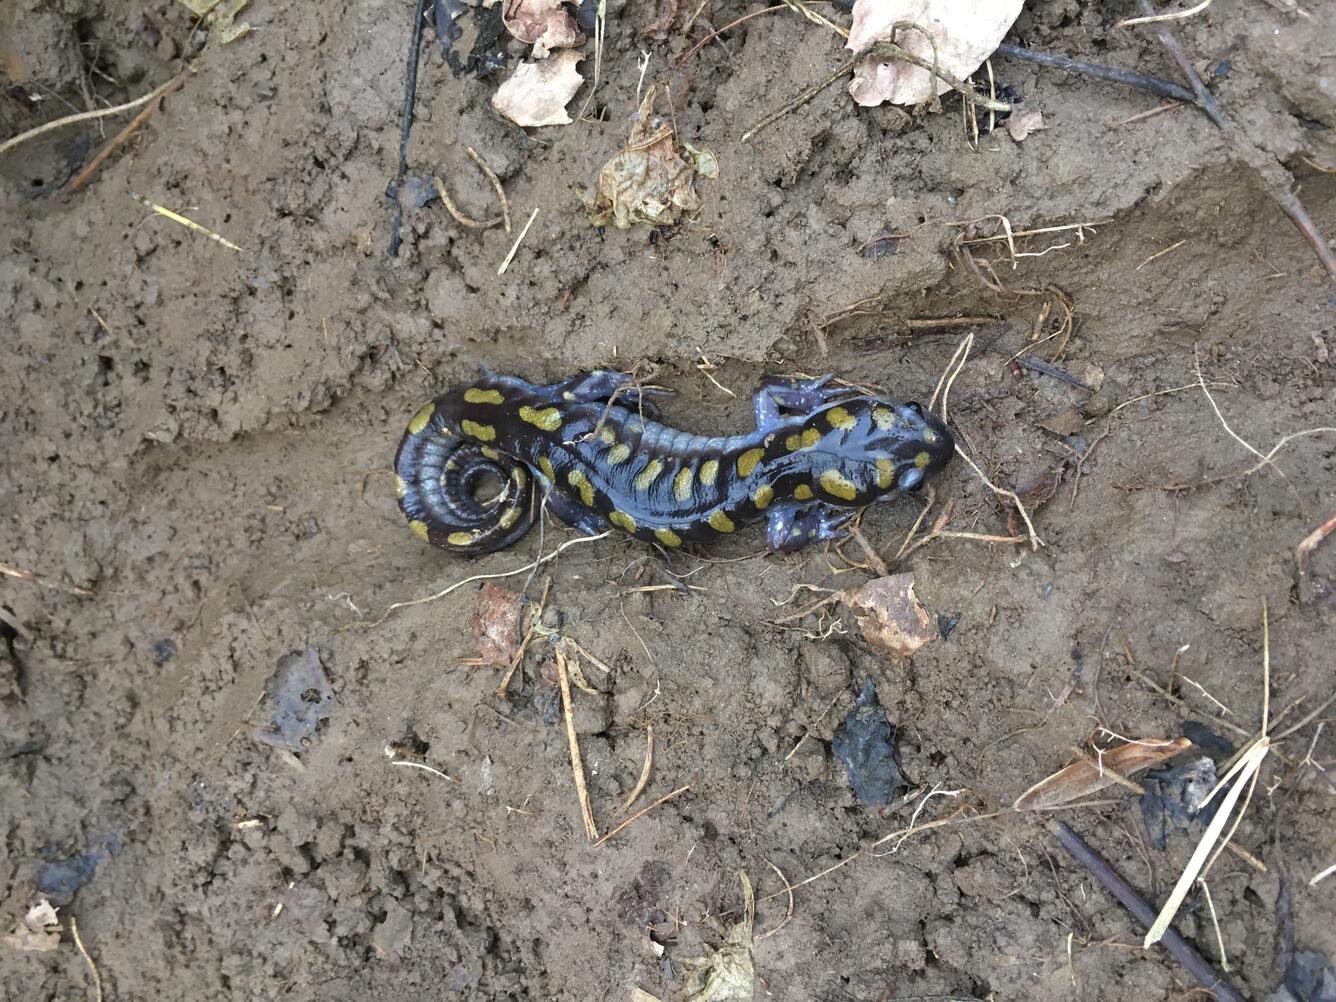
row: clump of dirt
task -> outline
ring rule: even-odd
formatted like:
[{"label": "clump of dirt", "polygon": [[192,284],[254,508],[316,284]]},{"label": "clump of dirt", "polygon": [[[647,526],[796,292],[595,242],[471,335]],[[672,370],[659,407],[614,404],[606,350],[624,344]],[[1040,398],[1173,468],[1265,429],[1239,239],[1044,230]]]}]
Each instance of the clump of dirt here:
[{"label": "clump of dirt", "polygon": [[[755,885],[756,987],[782,999],[1176,997],[1194,986],[1164,952],[1122,949],[1144,932],[1062,854],[1035,818],[1001,809],[1094,737],[1172,737],[1196,725],[1240,747],[1261,723],[1261,599],[1270,605],[1273,733],[1303,721],[1329,694],[1336,542],[1315,549],[1300,589],[1293,547],[1332,514],[1336,435],[1328,433],[1336,375],[1336,299],[1316,259],[1229,140],[1195,109],[1102,81],[999,57],[992,70],[1047,126],[1018,143],[1001,129],[973,138],[951,96],[941,112],[855,108],[842,85],[829,87],[745,145],[741,134],[845,59],[838,35],[786,8],[763,14],[734,2],[646,7],[609,0],[598,90],[571,126],[524,132],[491,111],[498,53],[520,57],[465,10],[453,69],[424,47],[408,167],[419,178],[441,177],[468,217],[496,215],[495,191],[465,150],[474,148],[504,185],[516,224],[539,212],[504,276],[496,274],[519,233],[460,226],[438,204],[405,197],[401,250],[388,257],[410,8],[398,3],[247,7],[251,33],[222,46],[179,4],[27,0],[0,11],[0,136],[151,91],[193,60],[196,71],[76,195],[59,189],[127,120],[85,123],[0,155],[0,323],[8,333],[0,376],[0,886],[9,930],[37,903],[42,869],[99,855],[68,905],[108,998],[361,998],[678,998],[686,959],[713,956],[742,916],[739,870]],[[474,665],[477,583],[383,614],[471,577],[517,571],[567,537],[557,528],[475,562],[428,550],[404,530],[387,471],[404,424],[423,401],[484,365],[544,381],[592,367],[635,368],[680,391],[666,419],[700,433],[748,427],[750,387],[766,372],[834,372],[925,404],[967,332],[975,342],[949,393],[952,430],[983,475],[1027,499],[1036,534],[962,461],[944,471],[920,531],[937,537],[897,559],[922,504],[906,500],[868,512],[860,530],[889,569],[909,572],[941,635],[905,661],[871,650],[834,607],[791,618],[811,598],[795,584],[844,590],[875,575],[856,548],[773,557],[747,532],[717,551],[673,557],[604,539],[504,583],[548,602],[506,699],[496,695],[503,667]],[[1177,927],[1255,998],[1273,991],[1296,951],[1336,957],[1330,883],[1308,884],[1333,858],[1329,707],[1278,744],[1235,838],[1266,870],[1222,854],[1203,897],[1189,896]],[[1232,119],[1300,181],[1300,196],[1325,234],[1336,234],[1330,6],[1218,5],[1172,26]],[[595,229],[578,193],[625,144],[644,86],[658,82],[676,139],[714,152],[719,177],[696,183],[701,209],[672,229]],[[1150,31],[1116,27],[1133,4],[1031,3],[1009,40],[1179,80]],[[1181,835],[1155,848],[1131,796],[1063,816],[1151,900],[1161,901],[1193,848]],[[915,788],[880,810],[857,801],[831,743],[870,678]],[[583,831],[559,695],[539,668],[560,636],[595,656],[571,696],[594,823],[607,834],[642,775],[652,723],[653,769],[630,813],[689,785],[596,848]],[[280,749],[254,739],[275,709],[262,700],[279,659],[304,650],[322,671],[310,733]],[[0,995],[71,998],[86,989],[90,969],[65,936],[54,952],[0,951]],[[183,214],[241,247],[237,253],[146,209],[129,191]],[[752,16],[686,56],[711,31]]]}]

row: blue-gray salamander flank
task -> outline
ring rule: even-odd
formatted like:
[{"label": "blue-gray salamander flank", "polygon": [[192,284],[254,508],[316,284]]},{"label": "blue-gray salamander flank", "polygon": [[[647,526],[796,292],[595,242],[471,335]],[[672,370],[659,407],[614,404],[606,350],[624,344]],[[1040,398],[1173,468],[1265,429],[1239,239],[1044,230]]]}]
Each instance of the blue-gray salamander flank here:
[{"label": "blue-gray salamander flank", "polygon": [[[488,372],[478,381],[449,391],[422,407],[410,421],[394,462],[399,503],[415,536],[443,549],[466,554],[490,552],[512,544],[528,530],[535,508],[535,488],[546,497],[546,506],[561,520],[590,535],[614,526],[641,539],[675,547],[690,541],[709,541],[764,517],[771,549],[787,551],[840,536],[842,527],[861,507],[915,489],[952,457],[955,442],[943,423],[918,405],[865,394],[823,378],[804,380],[765,378],[753,398],[756,430],[735,436],[704,436],[676,430],[650,418],[658,412],[628,374],[598,370],[546,386]],[[489,479],[498,490],[483,501],[479,493]]]}]

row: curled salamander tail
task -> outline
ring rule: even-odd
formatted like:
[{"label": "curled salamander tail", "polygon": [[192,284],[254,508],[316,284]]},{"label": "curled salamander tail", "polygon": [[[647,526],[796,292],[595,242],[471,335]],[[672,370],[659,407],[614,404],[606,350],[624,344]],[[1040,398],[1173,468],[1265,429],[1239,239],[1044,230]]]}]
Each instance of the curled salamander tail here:
[{"label": "curled salamander tail", "polygon": [[525,465],[513,457],[455,434],[446,424],[441,401],[423,406],[409,423],[395,459],[396,487],[400,506],[414,534],[433,545],[459,553],[484,553],[501,549],[516,541],[528,530],[532,515],[533,479]]}]

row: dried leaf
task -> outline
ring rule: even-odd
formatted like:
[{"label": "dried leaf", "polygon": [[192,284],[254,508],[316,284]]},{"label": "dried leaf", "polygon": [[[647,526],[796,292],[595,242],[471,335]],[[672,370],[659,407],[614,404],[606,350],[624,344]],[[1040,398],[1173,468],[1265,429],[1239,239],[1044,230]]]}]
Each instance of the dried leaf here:
[{"label": "dried leaf", "polygon": [[572,120],[564,108],[582,84],[584,79],[574,67],[584,58],[583,54],[562,48],[538,62],[519,64],[511,77],[500,86],[492,98],[494,109],[522,128],[569,124]]},{"label": "dried leaf", "polygon": [[628,228],[637,223],[666,226],[675,224],[683,212],[693,212],[701,206],[693,185],[696,168],[678,155],[671,126],[653,124],[653,105],[655,88],[651,86],[640,107],[637,121],[630,132],[627,146],[609,161],[600,171],[595,192],[591,201],[591,220],[596,227],[610,223],[619,228]]},{"label": "dried leaf", "polygon": [[894,656],[908,656],[938,635],[929,615],[913,593],[913,573],[902,573],[871,580],[859,588],[841,593],[841,601],[853,611],[864,638],[872,647]]},{"label": "dried leaf", "polygon": [[60,941],[60,926],[56,911],[46,899],[43,899],[25,913],[22,921],[16,924],[12,932],[4,937],[4,943],[14,949],[27,952],[49,952],[57,949]]},{"label": "dried leaf", "polygon": [[685,960],[682,965],[688,973],[686,980],[687,997],[682,1002],[729,1002],[733,1000],[753,1000],[755,993],[755,978],[752,954],[752,930],[755,914],[754,894],[746,872],[739,871],[745,902],[743,918],[731,928],[723,945],[709,956]]},{"label": "dried leaf", "polygon": [[631,990],[630,1002],[662,1002],[659,998],[637,987],[633,986]]},{"label": "dried leaf", "polygon": [[1005,127],[1013,140],[1020,142],[1026,139],[1030,134],[1047,128],[1042,112],[1036,109],[1015,112],[1006,120]]},{"label": "dried leaf", "polygon": [[712,151],[704,147],[698,147],[686,141],[682,141],[681,146],[686,159],[691,163],[697,174],[708,179],[717,179],[719,174],[719,167],[717,158]]},{"label": "dried leaf", "polygon": [[1129,743],[1103,752],[1096,761],[1080,760],[1051,775],[1028,789],[1013,804],[1014,810],[1030,810],[1050,808],[1069,803],[1099,791],[1115,782],[1110,776],[1110,772],[1126,777],[1174,757],[1193,745],[1187,738],[1172,739],[1150,739]]},{"label": "dried leaf", "polygon": [[483,666],[510,666],[521,642],[520,623],[523,599],[521,595],[494,583],[486,583],[479,593],[477,606],[470,620],[470,627],[478,642],[477,663]]},{"label": "dried leaf", "polygon": [[[893,40],[910,53],[963,81],[996,50],[1022,9],[1023,0],[992,0],[986,3],[968,3],[957,0],[856,0],[846,49],[859,53],[876,41]],[[857,66],[849,91],[858,105],[873,106],[886,102],[909,105],[927,102],[950,87],[924,69],[902,61],[887,62],[871,56]]]},{"label": "dried leaf", "polygon": [[583,39],[571,15],[564,7],[564,0],[510,0],[502,6],[502,22],[508,33],[526,44],[546,45],[540,52],[536,47],[534,57],[542,57],[549,49],[578,44],[574,41],[563,42],[552,42],[554,38],[563,37]]}]

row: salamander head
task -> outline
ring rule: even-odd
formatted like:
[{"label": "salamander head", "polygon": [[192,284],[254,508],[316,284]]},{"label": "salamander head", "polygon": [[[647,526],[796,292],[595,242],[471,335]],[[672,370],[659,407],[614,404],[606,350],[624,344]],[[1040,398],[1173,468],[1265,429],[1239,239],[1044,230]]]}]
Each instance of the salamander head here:
[{"label": "salamander head", "polygon": [[916,403],[878,400],[872,410],[873,425],[870,446],[875,453],[890,457],[894,471],[893,489],[899,491],[914,491],[919,489],[929,476],[946,465],[954,452],[954,438],[942,421]]}]

